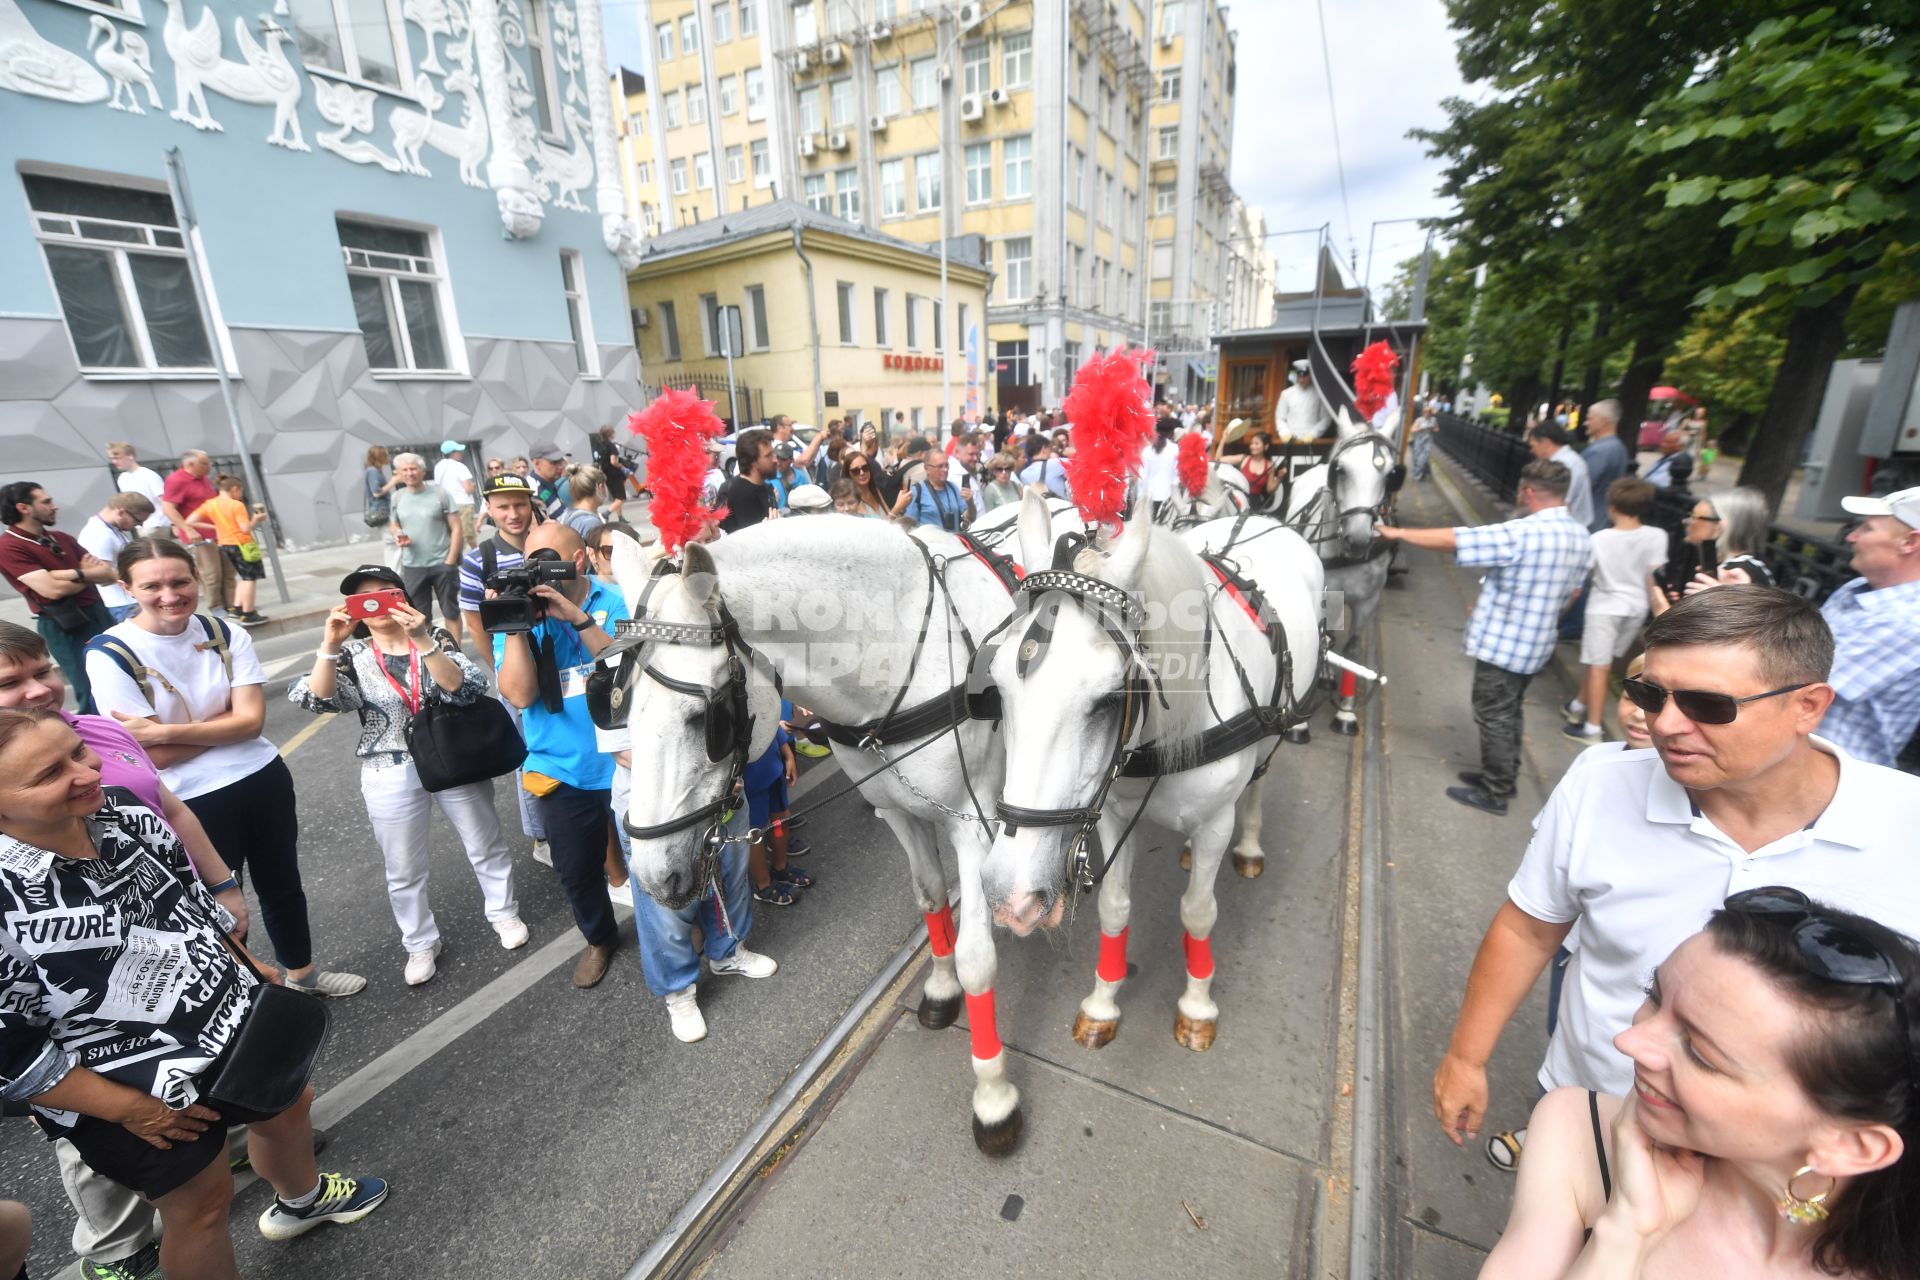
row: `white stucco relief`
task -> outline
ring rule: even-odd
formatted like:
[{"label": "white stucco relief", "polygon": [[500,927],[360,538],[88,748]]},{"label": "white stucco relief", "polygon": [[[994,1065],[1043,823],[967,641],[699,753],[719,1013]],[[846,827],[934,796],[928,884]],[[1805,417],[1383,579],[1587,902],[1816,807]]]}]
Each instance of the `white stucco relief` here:
[{"label": "white stucco relief", "polygon": [[479,168],[488,155],[489,133],[475,78],[464,65],[445,75],[445,88],[458,94],[463,102],[462,123],[455,125],[436,119],[434,114],[446,103],[429,81],[422,80],[420,112],[397,106],[389,117],[394,149],[405,172],[430,176],[419,155],[423,143],[458,160],[461,180],[469,186],[486,187]]},{"label": "white stucco relief", "polygon": [[525,36],[512,0],[513,14],[506,15],[497,0],[471,0],[468,16],[476,39],[475,51],[491,147],[485,171],[486,184],[494,190],[505,235],[519,240],[537,235],[544,217],[527,158],[531,152],[532,123],[521,113],[531,98],[517,105],[511,79],[517,74],[523,86],[526,77],[518,62],[506,54],[509,42],[524,48]]},{"label": "white stucco relief", "polygon": [[[586,94],[589,106],[593,155],[598,177],[594,202],[602,223],[603,243],[619,260],[624,271],[633,271],[641,261],[641,233],[637,223],[626,215],[626,202],[620,183],[611,105],[605,93]],[[585,79],[591,86],[608,83],[601,10],[598,0],[580,0],[578,15],[578,25]]]},{"label": "white stucco relief", "polygon": [[139,33],[119,29],[106,17],[97,14],[91,17],[88,44],[98,65],[114,82],[108,105],[113,109],[145,114],[134,87],[144,88],[149,104],[157,110],[164,109],[152,77],[151,55],[145,40]]},{"label": "white stucco relief", "polygon": [[0,89],[76,104],[98,103],[109,98],[109,80],[83,58],[40,36],[14,0],[0,0]]},{"label": "white stucco relief", "polygon": [[210,4],[202,9],[199,21],[189,29],[184,16],[184,0],[162,0],[168,10],[163,37],[175,74],[176,104],[171,116],[198,129],[220,131],[224,128],[211,116],[204,97],[207,90],[240,102],[274,106],[274,119],[267,142],[301,152],[311,150],[300,130],[297,109],[304,91],[304,79],[297,74],[281,48],[290,39],[286,30],[270,18],[262,17],[261,29],[267,43],[263,48],[252,36],[243,17],[234,17],[234,32],[244,60],[238,63],[222,56],[222,40],[217,18]]}]

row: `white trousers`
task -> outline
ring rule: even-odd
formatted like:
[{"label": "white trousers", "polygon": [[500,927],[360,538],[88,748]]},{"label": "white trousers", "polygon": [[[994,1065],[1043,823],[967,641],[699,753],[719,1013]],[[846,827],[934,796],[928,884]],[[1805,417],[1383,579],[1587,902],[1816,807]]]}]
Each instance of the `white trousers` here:
[{"label": "white trousers", "polygon": [[432,811],[436,802],[459,836],[483,894],[487,919],[493,923],[518,915],[512,884],[511,857],[495,810],[493,782],[486,780],[430,794],[423,789],[412,762],[378,769],[362,767],[361,787],[373,832],[383,853],[390,904],[408,952],[429,949],[440,937],[427,897]]}]

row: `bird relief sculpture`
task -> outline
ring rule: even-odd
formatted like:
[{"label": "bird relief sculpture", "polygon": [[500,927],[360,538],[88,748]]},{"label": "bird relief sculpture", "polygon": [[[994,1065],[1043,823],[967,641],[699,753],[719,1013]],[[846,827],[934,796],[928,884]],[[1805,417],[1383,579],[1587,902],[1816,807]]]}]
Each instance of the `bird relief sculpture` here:
[{"label": "bird relief sculpture", "polygon": [[419,157],[423,143],[458,160],[461,180],[469,186],[486,187],[479,168],[488,155],[489,132],[476,81],[468,68],[460,67],[444,78],[446,88],[459,94],[463,102],[462,121],[456,126],[437,120],[434,115],[446,101],[424,77],[420,85],[420,111],[397,106],[389,116],[394,148],[403,171],[422,176],[431,176]]},{"label": "bird relief sculpture", "polygon": [[589,104],[578,83],[582,63],[580,41],[571,9],[561,3],[550,3],[547,10],[550,20],[550,53],[566,80],[561,113],[569,145],[564,149],[539,136],[533,140],[533,168],[535,188],[541,199],[570,210],[587,211],[578,194],[594,182],[595,168],[591,134],[582,110]]},{"label": "bird relief sculpture", "polygon": [[175,67],[176,105],[171,117],[202,130],[223,131],[223,127],[209,114],[205,99],[207,89],[240,102],[274,106],[274,119],[267,142],[298,151],[309,151],[298,122],[297,107],[303,94],[302,81],[280,48],[289,38],[288,32],[269,17],[261,18],[261,30],[268,44],[263,48],[253,37],[242,17],[234,17],[234,31],[244,59],[242,63],[223,58],[219,24],[210,4],[203,9],[199,21],[190,29],[184,18],[184,0],[163,0],[168,11],[162,39]]},{"label": "bird relief sculpture", "polygon": [[145,114],[134,87],[144,88],[150,105],[156,110],[164,109],[153,81],[150,51],[143,37],[134,31],[123,31],[101,14],[91,17],[88,45],[98,66],[115,82],[108,105],[113,109]]},{"label": "bird relief sculpture", "polygon": [[14,0],[0,0],[0,88],[43,98],[79,104],[96,103],[108,99],[109,81],[84,59],[39,35]]},{"label": "bird relief sculpture", "polygon": [[420,28],[424,35],[427,54],[416,69],[423,73],[445,76],[448,70],[439,62],[436,36],[457,37],[465,33],[467,26],[465,14],[457,0],[404,0],[402,11],[404,17]]},{"label": "bird relief sculpture", "polygon": [[314,77],[315,107],[322,119],[336,128],[316,134],[315,142],[319,147],[354,163],[375,164],[393,174],[404,171],[401,162],[383,151],[374,143],[359,135],[370,132],[374,124],[375,91],[321,77]]}]

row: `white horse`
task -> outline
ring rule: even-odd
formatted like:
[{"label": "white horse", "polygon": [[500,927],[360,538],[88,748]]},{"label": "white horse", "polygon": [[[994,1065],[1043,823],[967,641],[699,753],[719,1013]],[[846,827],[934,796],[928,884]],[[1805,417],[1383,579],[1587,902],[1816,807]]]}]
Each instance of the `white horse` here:
[{"label": "white horse", "polygon": [[[1193,853],[1189,886],[1180,903],[1189,966],[1174,1028],[1178,1042],[1198,1052],[1212,1046],[1219,1010],[1211,998],[1211,934],[1217,911],[1213,882],[1233,828],[1236,803],[1270,744],[1258,737],[1237,747],[1202,736],[1222,724],[1245,724],[1259,710],[1280,714],[1311,691],[1319,645],[1321,566],[1303,540],[1285,529],[1243,547],[1237,557],[1265,600],[1265,627],[1183,539],[1153,526],[1139,500],[1122,532],[1111,538],[1056,538],[1048,505],[1030,496],[1022,503],[1017,533],[1028,572],[1005,637],[983,661],[1003,704],[1006,786],[998,806],[1003,825],[983,868],[985,897],[997,920],[1019,934],[1060,924],[1074,888],[1098,881],[1101,946],[1095,988],[1081,1004],[1073,1035],[1088,1048],[1110,1042],[1121,1016],[1115,996],[1124,978],[1134,825],[1143,817],[1187,837]],[[1142,763],[1156,776],[1127,776]]]},{"label": "white horse", "polygon": [[[1285,519],[1311,543],[1323,563],[1328,596],[1345,601],[1345,637],[1340,648],[1349,657],[1359,656],[1377,609],[1388,574],[1390,544],[1375,540],[1374,527],[1405,475],[1391,441],[1364,422],[1354,422],[1343,408],[1337,417],[1337,440],[1327,460],[1298,475],[1289,489]],[[1345,735],[1358,733],[1354,676],[1343,674],[1332,728]],[[1308,730],[1304,724],[1289,734],[1289,741],[1306,742]]]},{"label": "white horse", "polygon": [[1206,483],[1198,496],[1191,494],[1183,484],[1176,484],[1172,496],[1157,509],[1155,518],[1159,523],[1177,529],[1183,529],[1221,517],[1229,517],[1250,508],[1246,479],[1236,468],[1220,463],[1212,463]]},{"label": "white horse", "polygon": [[[737,675],[751,688],[756,722],[748,752],[763,752],[772,735],[772,684],[756,656],[778,667],[786,694],[836,727],[835,755],[851,779],[873,775],[859,787],[907,851],[915,895],[927,921],[934,960],[918,1011],[923,1026],[944,1027],[955,1021],[964,991],[973,1043],[975,1141],[988,1155],[1011,1151],[1023,1128],[1021,1106],[994,1029],[993,992],[997,962],[979,874],[991,841],[980,812],[999,793],[1001,760],[995,725],[947,716],[934,728],[896,733],[902,714],[964,697],[970,646],[992,631],[1012,610],[1009,590],[989,564],[952,535],[926,528],[909,535],[885,522],[821,515],[784,519],[684,549],[680,573],[654,573],[660,557],[625,538],[615,539],[614,571],[636,618],[658,620],[712,644],[654,644],[645,650],[650,666],[682,686],[678,691],[649,673],[631,679],[627,701],[636,784],[626,817],[630,832],[661,828],[718,800],[730,784],[731,757],[711,751],[703,707]],[[633,838],[633,871],[643,890],[671,906],[699,889],[710,823],[702,821],[675,831]],[[961,905],[956,929],[936,842],[942,835],[958,856]]]}]

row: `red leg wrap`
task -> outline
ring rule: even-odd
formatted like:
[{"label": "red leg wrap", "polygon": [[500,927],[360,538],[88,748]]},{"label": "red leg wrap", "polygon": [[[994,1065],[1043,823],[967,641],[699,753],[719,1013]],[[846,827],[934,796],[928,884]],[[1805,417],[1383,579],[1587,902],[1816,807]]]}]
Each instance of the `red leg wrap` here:
[{"label": "red leg wrap", "polygon": [[955,947],[956,933],[950,905],[942,905],[938,911],[925,913],[925,918],[931,949],[934,955],[944,957],[952,955]]},{"label": "red leg wrap", "polygon": [[1121,933],[1109,935],[1102,931],[1096,975],[1103,981],[1117,983],[1123,980],[1128,972],[1126,956],[1128,929],[1122,929]]},{"label": "red leg wrap", "polygon": [[1201,979],[1209,978],[1213,975],[1214,967],[1211,951],[1210,938],[1195,938],[1191,935],[1183,933],[1187,972],[1190,977]]},{"label": "red leg wrap", "polygon": [[1342,671],[1339,689],[1340,696],[1344,699],[1354,698],[1357,694],[1357,677],[1355,673],[1350,671]]},{"label": "red leg wrap", "polygon": [[966,994],[965,998],[969,1020],[972,1054],[975,1059],[988,1060],[998,1056],[1003,1048],[996,1031],[994,994],[990,990],[980,995]]},{"label": "red leg wrap", "polygon": [[770,829],[770,834],[777,837],[785,834],[784,818],[775,818],[771,820]]}]

